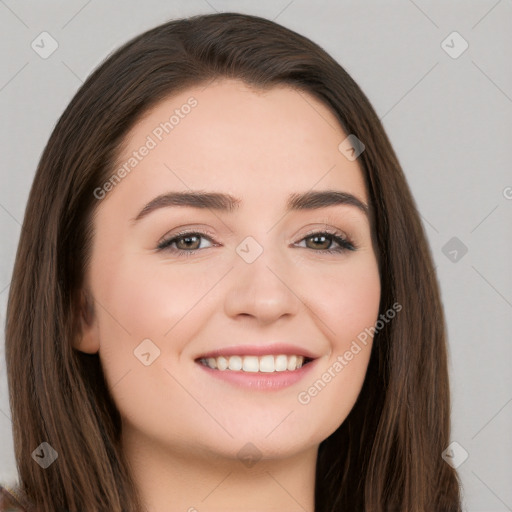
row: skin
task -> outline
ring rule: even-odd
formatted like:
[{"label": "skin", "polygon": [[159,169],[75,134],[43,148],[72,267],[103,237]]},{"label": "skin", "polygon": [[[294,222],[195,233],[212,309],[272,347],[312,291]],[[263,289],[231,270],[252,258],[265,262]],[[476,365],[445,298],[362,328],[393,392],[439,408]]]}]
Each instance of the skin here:
[{"label": "skin", "polygon": [[[375,325],[379,313],[380,279],[368,218],[354,206],[338,205],[314,210],[283,213],[288,194],[327,189],[349,192],[367,204],[368,197],[359,163],[347,159],[337,148],[346,137],[332,112],[314,97],[282,85],[262,92],[235,80],[221,80],[207,86],[191,88],[158,104],[131,130],[118,162],[125,162],[161,122],[193,96],[199,104],[100,202],[94,220],[95,231],[91,262],[85,281],[93,306],[89,319],[82,319],[82,337],[75,347],[87,353],[99,352],[105,375],[123,422],[122,444],[135,481],[149,511],[314,510],[315,469],[318,445],[339,427],[352,409],[363,383],[373,343],[370,337],[367,344],[308,404],[300,404],[297,397],[327,371],[365,328]],[[319,357],[315,370],[293,386],[272,392],[242,389],[208,375],[193,359],[209,350],[235,345],[269,343],[279,341],[306,347]],[[133,225],[129,223],[150,200],[164,192],[191,190],[227,192],[241,199],[241,206],[233,213],[186,207],[167,207],[156,210]],[[171,249],[156,252],[158,242],[184,228],[214,233],[192,245],[198,251],[190,257],[179,257]],[[318,249],[337,248],[336,242],[320,244],[304,237],[313,229],[320,232],[326,227],[339,230],[355,243],[358,250],[323,254]],[[249,235],[263,248],[263,253],[251,264],[240,257],[235,248]],[[146,367],[133,352],[147,337],[159,348],[161,355]],[[242,462],[237,452],[250,441],[262,458],[250,467]],[[187,249],[182,240],[176,248]]]}]

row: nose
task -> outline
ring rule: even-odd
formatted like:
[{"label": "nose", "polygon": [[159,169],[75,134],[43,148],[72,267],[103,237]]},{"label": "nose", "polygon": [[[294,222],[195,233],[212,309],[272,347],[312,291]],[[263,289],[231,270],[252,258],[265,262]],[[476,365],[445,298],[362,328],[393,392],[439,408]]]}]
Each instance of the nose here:
[{"label": "nose", "polygon": [[287,317],[291,318],[297,314],[304,305],[298,287],[293,278],[294,272],[284,261],[279,261],[275,258],[269,258],[269,251],[264,251],[253,263],[248,263],[240,258],[235,262],[235,267],[229,275],[229,288],[225,297],[225,313],[232,318],[242,317],[252,318],[254,322],[263,325],[275,322],[282,317]]}]

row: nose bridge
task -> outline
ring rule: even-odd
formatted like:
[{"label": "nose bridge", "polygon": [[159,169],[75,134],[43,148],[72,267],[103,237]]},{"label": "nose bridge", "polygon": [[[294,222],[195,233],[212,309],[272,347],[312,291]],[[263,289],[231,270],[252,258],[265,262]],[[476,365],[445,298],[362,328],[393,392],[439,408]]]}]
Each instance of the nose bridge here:
[{"label": "nose bridge", "polygon": [[284,315],[293,315],[298,312],[301,302],[293,288],[293,269],[288,266],[286,256],[286,247],[281,247],[273,238],[272,233],[257,235],[261,243],[252,236],[246,237],[236,248],[237,255],[234,261],[234,268],[231,274],[229,289],[226,295],[225,302],[226,313],[231,316],[241,315],[249,315],[262,322],[269,322],[274,321]]}]

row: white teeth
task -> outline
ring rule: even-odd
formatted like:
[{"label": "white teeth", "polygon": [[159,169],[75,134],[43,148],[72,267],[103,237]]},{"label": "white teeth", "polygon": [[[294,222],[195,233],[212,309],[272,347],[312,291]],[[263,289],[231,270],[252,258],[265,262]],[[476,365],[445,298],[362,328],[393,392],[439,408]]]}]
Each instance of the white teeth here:
[{"label": "white teeth", "polygon": [[243,358],[242,370],[248,372],[258,372],[259,370],[259,366],[258,357],[256,356],[247,356]]},{"label": "white teeth", "polygon": [[224,371],[228,369],[232,371],[256,372],[273,373],[271,372],[293,371],[302,367],[304,362],[304,356],[289,355],[280,355],[267,355],[259,357],[257,356],[238,356],[238,355],[226,357],[222,356],[215,358],[211,357],[206,359],[200,359],[201,363],[213,369]]},{"label": "white teeth", "polygon": [[[228,367],[228,360],[224,357],[221,356],[217,358],[210,358],[215,362],[216,360],[216,368],[220,370],[226,370]],[[208,366],[215,369],[215,366],[209,364],[210,359],[208,359]]]},{"label": "white teeth", "polygon": [[270,355],[265,355],[267,356],[262,356],[259,361],[259,371],[264,372],[273,372],[275,371],[275,367],[274,356]]},{"label": "white teeth", "polygon": [[242,362],[242,358],[239,356],[231,356],[229,359],[228,364],[228,368],[231,370],[237,371],[241,370],[243,365]]},{"label": "white teeth", "polygon": [[286,371],[288,368],[288,357],[284,355],[280,355],[275,358],[275,371]]}]

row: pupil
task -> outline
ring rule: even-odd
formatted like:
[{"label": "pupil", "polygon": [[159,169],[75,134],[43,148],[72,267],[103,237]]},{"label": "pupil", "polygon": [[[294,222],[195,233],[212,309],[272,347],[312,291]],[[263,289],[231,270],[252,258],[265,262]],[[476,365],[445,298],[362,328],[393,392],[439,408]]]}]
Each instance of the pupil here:
[{"label": "pupil", "polygon": [[194,239],[197,239],[197,236],[187,236],[182,239],[187,247],[188,246],[189,246],[191,242],[192,244],[194,243]]},{"label": "pupil", "polygon": [[[312,237],[316,244],[317,242],[321,244],[326,242],[326,237],[322,235],[316,235]],[[322,241],[323,239],[323,243]]]}]

